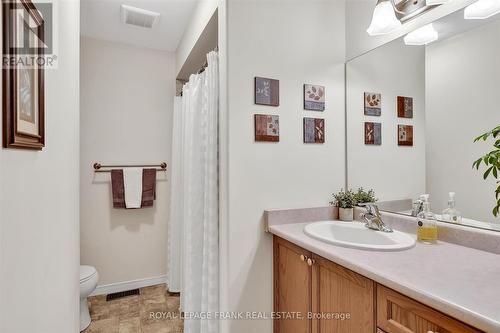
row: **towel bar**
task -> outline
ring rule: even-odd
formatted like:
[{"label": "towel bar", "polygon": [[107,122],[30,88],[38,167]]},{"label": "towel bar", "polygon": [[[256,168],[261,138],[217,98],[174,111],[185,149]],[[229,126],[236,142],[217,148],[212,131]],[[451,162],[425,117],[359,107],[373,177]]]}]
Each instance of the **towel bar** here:
[{"label": "towel bar", "polygon": [[[97,162],[93,164],[94,171],[97,172],[111,172],[111,168],[117,169],[116,168],[137,167],[151,168],[155,167],[157,172],[158,171],[166,171],[167,167],[167,163],[163,162],[159,164],[154,164],[134,165],[101,165],[101,164]],[[102,168],[106,168],[108,170],[102,170]]]}]

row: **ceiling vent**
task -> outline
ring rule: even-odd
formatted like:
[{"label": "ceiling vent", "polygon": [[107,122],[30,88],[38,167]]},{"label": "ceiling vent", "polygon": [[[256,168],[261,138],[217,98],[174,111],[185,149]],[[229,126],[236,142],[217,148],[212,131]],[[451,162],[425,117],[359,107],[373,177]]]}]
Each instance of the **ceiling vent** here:
[{"label": "ceiling vent", "polygon": [[159,21],[160,13],[150,11],[130,6],[126,5],[121,5],[121,14],[122,22],[126,24],[137,26],[145,28],[151,28]]}]

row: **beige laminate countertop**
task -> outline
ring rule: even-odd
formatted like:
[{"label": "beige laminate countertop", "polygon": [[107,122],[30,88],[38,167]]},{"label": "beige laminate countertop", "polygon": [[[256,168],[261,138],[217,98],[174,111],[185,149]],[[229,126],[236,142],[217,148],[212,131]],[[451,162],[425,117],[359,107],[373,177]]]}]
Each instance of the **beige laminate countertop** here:
[{"label": "beige laminate countertop", "polygon": [[388,287],[472,326],[490,333],[500,333],[500,255],[441,241],[434,245],[426,245],[417,242],[416,246],[407,250],[391,252],[382,252],[361,250],[331,245],[312,238],[303,233],[303,229],[309,223],[293,223],[269,226],[269,232],[316,254],[354,271]]}]

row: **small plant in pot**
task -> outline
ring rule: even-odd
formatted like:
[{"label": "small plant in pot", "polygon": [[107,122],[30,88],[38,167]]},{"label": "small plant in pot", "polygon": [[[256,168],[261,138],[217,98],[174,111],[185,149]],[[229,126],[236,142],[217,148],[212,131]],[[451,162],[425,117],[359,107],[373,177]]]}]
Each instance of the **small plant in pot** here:
[{"label": "small plant in pot", "polygon": [[351,189],[346,191],[342,190],[341,191],[333,195],[334,200],[330,203],[339,208],[339,216],[340,220],[345,221],[353,221],[354,212],[354,208],[357,204],[355,194]]},{"label": "small plant in pot", "polygon": [[360,187],[355,194],[355,198],[356,202],[357,205],[362,206],[367,203],[375,203],[378,199],[375,197],[375,193],[373,189],[371,189],[367,191],[362,187]]}]

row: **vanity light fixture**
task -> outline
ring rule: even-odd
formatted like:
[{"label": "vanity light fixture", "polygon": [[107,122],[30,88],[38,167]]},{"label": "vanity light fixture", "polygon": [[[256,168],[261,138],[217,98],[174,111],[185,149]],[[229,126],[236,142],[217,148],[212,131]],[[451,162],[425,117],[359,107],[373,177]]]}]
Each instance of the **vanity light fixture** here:
[{"label": "vanity light fixture", "polygon": [[378,0],[377,4],[374,10],[370,27],[366,30],[370,36],[384,35],[392,32],[401,27],[403,23],[421,14],[426,11],[451,0]]},{"label": "vanity light fixture", "polygon": [[374,10],[372,20],[370,25],[367,31],[370,36],[382,35],[387,34],[395,30],[401,26],[401,22],[397,19],[394,8],[392,4],[391,0],[379,0]]},{"label": "vanity light fixture", "polygon": [[431,23],[409,33],[404,37],[404,41],[406,45],[414,45],[418,46],[422,45],[426,45],[437,40],[438,40],[439,36],[438,32],[434,28],[432,23]]},{"label": "vanity light fixture", "polygon": [[465,8],[464,15],[464,19],[486,19],[490,17],[500,13],[500,0],[479,0]]},{"label": "vanity light fixture", "polygon": [[453,1],[451,0],[428,0],[426,1],[427,5],[432,6],[436,5],[440,5]]}]

